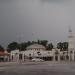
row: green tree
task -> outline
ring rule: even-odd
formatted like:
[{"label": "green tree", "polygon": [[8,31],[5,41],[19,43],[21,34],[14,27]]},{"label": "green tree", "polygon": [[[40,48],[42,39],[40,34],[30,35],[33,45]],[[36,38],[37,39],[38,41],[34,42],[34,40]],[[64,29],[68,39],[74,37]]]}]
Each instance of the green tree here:
[{"label": "green tree", "polygon": [[39,44],[41,44],[41,41],[39,40],[36,42]]},{"label": "green tree", "polygon": [[0,51],[4,52],[4,48],[0,45]]},{"label": "green tree", "polygon": [[27,43],[28,46],[32,44],[31,40],[30,42],[29,40]]},{"label": "green tree", "polygon": [[26,43],[22,43],[20,44],[19,45],[19,50],[22,51],[22,50],[26,50],[26,47],[29,45]]},{"label": "green tree", "polygon": [[33,44],[38,43],[36,41],[32,41],[31,44]]},{"label": "green tree", "polygon": [[29,45],[34,44],[30,41],[29,41],[27,42],[26,42],[19,44],[19,48],[22,52],[22,50],[26,50],[26,49]]},{"label": "green tree", "polygon": [[49,45],[48,43],[47,50],[52,50],[53,48],[53,44],[51,42]]},{"label": "green tree", "polygon": [[66,50],[68,50],[68,42],[63,42],[63,48],[64,52]]},{"label": "green tree", "polygon": [[42,45],[46,47],[47,47],[48,41],[46,40],[38,40],[37,43]]},{"label": "green tree", "polygon": [[13,42],[9,44],[8,45],[7,50],[10,52],[12,50],[18,49],[19,45],[17,42]]},{"label": "green tree", "polygon": [[57,42],[57,48],[63,50],[68,50],[68,42],[62,42],[64,43],[59,42],[58,44]]},{"label": "green tree", "polygon": [[58,43],[57,44],[57,48],[61,50],[63,50],[63,44],[64,43],[60,42]]}]

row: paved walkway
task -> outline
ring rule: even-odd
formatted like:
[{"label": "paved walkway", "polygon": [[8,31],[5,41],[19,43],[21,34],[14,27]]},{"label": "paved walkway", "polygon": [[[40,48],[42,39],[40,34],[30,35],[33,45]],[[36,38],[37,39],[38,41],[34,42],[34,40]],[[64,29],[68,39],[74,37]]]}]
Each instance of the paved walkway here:
[{"label": "paved walkway", "polygon": [[75,62],[54,62],[50,61],[42,62],[29,62],[27,61],[22,63],[12,62],[6,62],[0,63],[0,67],[1,65],[0,70],[0,75],[22,75],[20,74],[25,75],[75,75]]},{"label": "paved walkway", "polygon": [[26,61],[24,62],[0,62],[0,66],[9,66],[14,65],[18,64],[16,65],[23,64],[27,64],[25,65],[32,64],[75,64],[75,62],[65,61],[61,61],[57,62],[59,61],[55,62],[57,61],[53,62],[55,61],[50,61],[38,62]]}]

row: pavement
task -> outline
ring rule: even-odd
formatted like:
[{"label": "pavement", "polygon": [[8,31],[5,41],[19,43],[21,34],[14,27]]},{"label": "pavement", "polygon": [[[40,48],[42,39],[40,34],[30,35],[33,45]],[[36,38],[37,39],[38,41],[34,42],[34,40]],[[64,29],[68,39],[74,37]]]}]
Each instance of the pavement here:
[{"label": "pavement", "polygon": [[48,61],[44,62],[21,62],[23,63],[15,62],[6,62],[0,63],[0,75],[75,75],[75,62],[55,62]]}]

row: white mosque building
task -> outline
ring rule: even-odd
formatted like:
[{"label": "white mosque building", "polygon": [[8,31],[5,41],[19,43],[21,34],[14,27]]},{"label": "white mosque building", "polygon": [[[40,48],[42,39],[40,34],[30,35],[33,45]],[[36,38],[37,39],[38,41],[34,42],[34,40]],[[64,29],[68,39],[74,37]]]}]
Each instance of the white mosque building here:
[{"label": "white mosque building", "polygon": [[11,51],[10,56],[10,60],[13,61],[19,61],[20,60],[25,61],[26,59],[30,59],[31,60],[33,58],[39,58],[44,60],[53,61],[64,61],[62,60],[67,61],[75,61],[75,53],[74,42],[73,38],[74,40],[74,37],[72,33],[72,31],[73,30],[69,29],[68,43],[69,44],[68,49],[68,51],[62,51],[59,49],[55,48],[51,50],[45,50],[47,49],[43,46],[39,44],[34,44],[27,47],[25,51],[21,51],[17,50]]}]

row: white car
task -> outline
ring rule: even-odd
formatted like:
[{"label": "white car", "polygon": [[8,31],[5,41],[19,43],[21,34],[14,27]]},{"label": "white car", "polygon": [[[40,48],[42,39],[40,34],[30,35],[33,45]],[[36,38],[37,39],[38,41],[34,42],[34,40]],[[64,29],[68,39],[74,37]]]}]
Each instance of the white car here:
[{"label": "white car", "polygon": [[43,59],[37,58],[33,58],[32,61],[36,62],[41,61],[45,61]]}]

